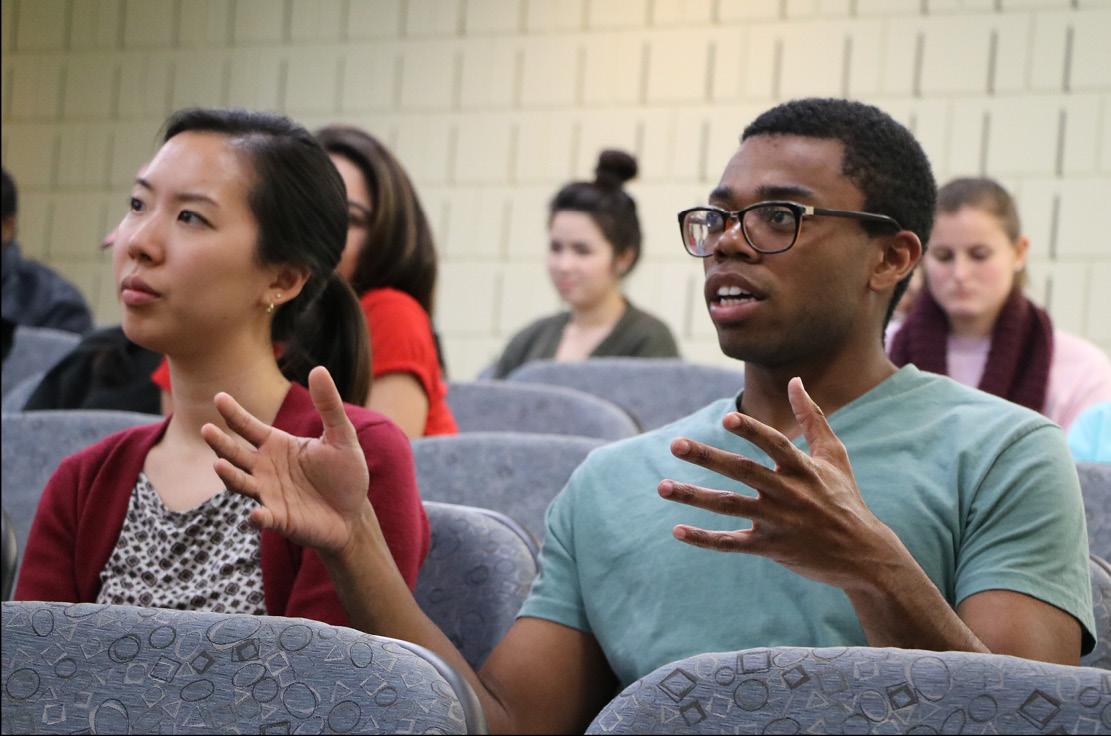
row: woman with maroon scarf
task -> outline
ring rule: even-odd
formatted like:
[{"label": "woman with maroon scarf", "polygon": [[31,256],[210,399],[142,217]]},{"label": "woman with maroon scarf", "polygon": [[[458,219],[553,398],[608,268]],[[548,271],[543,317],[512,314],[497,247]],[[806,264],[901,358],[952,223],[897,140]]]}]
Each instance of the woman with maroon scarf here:
[{"label": "woman with maroon scarf", "polygon": [[1093,344],[1055,328],[1047,312],[1035,305],[1022,292],[1030,240],[1022,233],[1013,198],[995,181],[984,178],[960,178],[945,185],[939,190],[937,215],[923,262],[927,284],[890,346],[891,357],[898,366],[913,362],[920,369],[948,375],[956,380],[1043,413],[1066,429],[1087,406],[1111,399],[1111,360]]}]

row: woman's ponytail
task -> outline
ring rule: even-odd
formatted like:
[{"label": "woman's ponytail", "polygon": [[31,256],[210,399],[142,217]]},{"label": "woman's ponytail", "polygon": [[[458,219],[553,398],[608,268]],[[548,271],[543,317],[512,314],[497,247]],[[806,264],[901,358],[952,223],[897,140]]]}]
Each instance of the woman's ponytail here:
[{"label": "woman's ponytail", "polygon": [[[329,370],[344,401],[350,404],[362,406],[366,404],[371,385],[370,348],[364,315],[355,294],[344,278],[333,272],[326,280],[319,295],[297,310],[297,299],[286,305],[285,309],[293,308],[285,334],[279,365],[283,373],[289,380],[307,385],[309,372],[317,365],[323,365]],[[281,341],[281,335],[275,334],[275,342]]]}]

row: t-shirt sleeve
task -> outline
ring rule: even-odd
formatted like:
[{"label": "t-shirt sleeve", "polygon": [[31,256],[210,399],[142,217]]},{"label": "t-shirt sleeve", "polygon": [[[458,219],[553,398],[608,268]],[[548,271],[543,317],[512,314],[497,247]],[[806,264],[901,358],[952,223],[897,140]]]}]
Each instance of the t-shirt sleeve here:
[{"label": "t-shirt sleeve", "polygon": [[426,395],[431,398],[437,395],[438,361],[436,349],[428,316],[416,301],[399,294],[395,297],[377,299],[364,311],[370,332],[371,352],[371,370],[375,378],[392,373],[407,373],[413,375],[419,382]]},{"label": "t-shirt sleeve", "polygon": [[993,462],[972,497],[960,542],[956,575],[956,603],[984,590],[1001,589],[1022,593],[1050,604],[1074,616],[1083,628],[1083,653],[1093,649],[1095,636],[1085,517],[1077,473],[1060,429],[1045,423],[1029,431],[1007,446]]},{"label": "t-shirt sleeve", "polygon": [[574,539],[574,514],[575,498],[586,483],[587,474],[581,466],[572,476],[565,487],[549,506],[546,513],[545,536],[539,559],[540,570],[529,595],[517,617],[534,617],[552,621],[587,633],[591,631],[582,596]]}]

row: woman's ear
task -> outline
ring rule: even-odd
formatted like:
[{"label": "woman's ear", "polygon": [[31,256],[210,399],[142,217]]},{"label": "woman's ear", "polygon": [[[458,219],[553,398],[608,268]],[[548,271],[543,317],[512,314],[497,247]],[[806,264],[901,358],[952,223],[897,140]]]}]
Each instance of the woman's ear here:
[{"label": "woman's ear", "polygon": [[268,287],[270,301],[277,303],[285,303],[297,297],[310,277],[310,272],[307,268],[288,265],[276,266],[271,282]]},{"label": "woman's ear", "polygon": [[636,257],[636,252],[630,248],[614,258],[614,271],[618,278],[623,278],[629,272]]},{"label": "woman's ear", "polygon": [[910,274],[923,256],[923,246],[917,235],[910,230],[902,230],[891,237],[882,241],[880,257],[875,261],[868,285],[875,291],[881,292],[892,288]]},{"label": "woman's ear", "polygon": [[1026,268],[1030,242],[1028,236],[1022,235],[1014,242],[1014,246],[1016,253],[1015,272],[1021,272]]}]

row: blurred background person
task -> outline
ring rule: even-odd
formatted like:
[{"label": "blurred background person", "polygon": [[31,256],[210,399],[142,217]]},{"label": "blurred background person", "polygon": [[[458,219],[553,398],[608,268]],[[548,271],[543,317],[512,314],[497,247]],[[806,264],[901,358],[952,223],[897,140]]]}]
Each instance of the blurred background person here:
[{"label": "blurred background person", "polygon": [[360,300],[370,336],[373,385],[367,406],[389,417],[412,438],[457,433],[457,426],[446,401],[447,388],[443,374],[444,363],[432,322],[437,273],[437,256],[431,229],[411,181],[397,159],[375,137],[356,127],[331,125],[316,132],[316,136],[330,156],[346,185],[348,214],[347,241],[337,270],[352,286]]},{"label": "blurred background person", "polygon": [[573,182],[564,186],[550,203],[548,224],[549,246],[547,265],[549,277],[569,310],[536,320],[513,336],[494,366],[494,378],[504,378],[516,368],[533,360],[552,359],[562,362],[577,361],[593,357],[679,357],[676,341],[666,323],[634,306],[622,292],[622,282],[634,268],[641,253],[641,230],[635,202],[622,186],[637,174],[637,161],[629,154],[616,150],[605,150],[600,154],[593,182]]},{"label": "blurred background person", "polygon": [[15,183],[7,170],[3,168],[0,201],[2,215],[2,318],[15,326],[46,327],[82,334],[91,329],[93,324],[91,314],[83,297],[76,287],[45,265],[23,257],[16,238],[18,230],[18,195]]},{"label": "blurred background person", "polygon": [[889,348],[896,365],[911,363],[924,370],[948,375],[956,380],[1043,413],[1066,430],[1087,406],[1111,399],[1111,360],[1088,341],[1055,328],[1049,315],[1022,294],[1030,239],[1023,235],[1014,201],[1002,186],[988,178],[958,178],[939,189],[937,215],[923,262],[926,286]]}]

